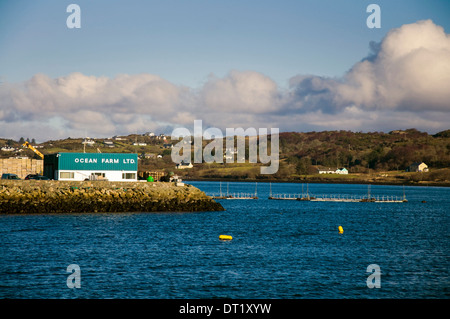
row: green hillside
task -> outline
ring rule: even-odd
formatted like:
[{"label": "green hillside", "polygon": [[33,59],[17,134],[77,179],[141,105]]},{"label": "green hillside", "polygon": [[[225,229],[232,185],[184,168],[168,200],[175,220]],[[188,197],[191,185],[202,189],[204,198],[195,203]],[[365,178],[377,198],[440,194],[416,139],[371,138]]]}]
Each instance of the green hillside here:
[{"label": "green hillside", "polygon": [[[371,132],[329,131],[300,133],[292,132],[280,133],[279,139],[280,151],[280,164],[278,172],[272,175],[260,175],[260,164],[242,163],[229,163],[195,164],[192,169],[176,170],[171,158],[171,148],[166,145],[178,143],[167,138],[134,134],[121,137],[117,140],[104,138],[91,139],[94,144],[82,144],[83,138],[69,138],[62,140],[52,140],[39,144],[39,151],[45,154],[60,152],[131,152],[140,154],[139,168],[144,171],[163,170],[167,172],[172,171],[186,179],[220,179],[243,180],[323,181],[342,182],[376,182],[377,180],[392,183],[419,183],[436,182],[445,183],[450,182],[450,129],[433,135],[413,129],[388,132]],[[39,158],[32,150],[22,148],[22,151],[0,151],[0,158],[15,156],[25,156]],[[425,162],[430,170],[426,173],[408,173],[404,170],[414,162]],[[318,174],[318,168],[326,168],[335,169],[344,166],[348,171],[349,175],[329,174]],[[6,146],[21,149],[21,141],[14,141],[10,139],[0,139],[0,147]],[[114,147],[108,147],[104,141],[112,142]],[[204,147],[210,141],[203,141]],[[246,158],[248,160],[248,148]]]}]

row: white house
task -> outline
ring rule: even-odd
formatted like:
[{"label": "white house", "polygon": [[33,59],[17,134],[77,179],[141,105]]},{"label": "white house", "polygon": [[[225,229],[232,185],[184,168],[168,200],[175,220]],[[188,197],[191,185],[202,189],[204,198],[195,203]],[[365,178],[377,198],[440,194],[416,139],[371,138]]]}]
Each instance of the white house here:
[{"label": "white house", "polygon": [[414,162],[416,163],[412,163],[407,169],[407,171],[412,172],[428,172],[429,170],[427,165],[423,162]]},{"label": "white house", "polygon": [[334,170],[335,169],[327,168],[318,168],[318,173],[321,174],[348,174],[348,170],[345,168],[338,168]]},{"label": "white house", "polygon": [[113,139],[117,141],[127,141],[127,138],[117,136],[113,136],[112,140]]},{"label": "white house", "polygon": [[333,170],[329,168],[319,168],[318,171],[319,174],[331,174],[335,173],[335,170]]},{"label": "white house", "polygon": [[335,173],[338,174],[348,174],[348,170],[345,168],[339,168],[337,169],[336,169]]},{"label": "white house", "polygon": [[95,143],[95,141],[91,139],[87,138],[85,138],[84,140],[83,138],[82,144],[89,145],[89,146],[93,146]]},{"label": "white house", "polygon": [[186,163],[182,162],[176,165],[176,169],[182,169],[191,168],[193,167],[192,163]]},{"label": "white house", "polygon": [[105,142],[104,140],[104,145],[107,147],[113,148],[114,146],[114,145],[113,141],[110,141],[106,140]]}]

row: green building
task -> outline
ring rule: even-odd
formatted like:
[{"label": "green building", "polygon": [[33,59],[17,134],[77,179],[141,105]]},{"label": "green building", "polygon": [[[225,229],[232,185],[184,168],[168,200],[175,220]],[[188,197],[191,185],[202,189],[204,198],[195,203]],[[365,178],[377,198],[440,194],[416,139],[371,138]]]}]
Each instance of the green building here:
[{"label": "green building", "polygon": [[57,153],[44,156],[44,175],[51,179],[69,181],[98,180],[121,181],[137,181],[138,161],[138,156],[134,153]]}]

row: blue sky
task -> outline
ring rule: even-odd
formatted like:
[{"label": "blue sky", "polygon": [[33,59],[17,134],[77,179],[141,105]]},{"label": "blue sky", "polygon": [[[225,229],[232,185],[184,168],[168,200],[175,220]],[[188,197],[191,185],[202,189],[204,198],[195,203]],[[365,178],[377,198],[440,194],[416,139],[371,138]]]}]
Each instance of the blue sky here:
[{"label": "blue sky", "polygon": [[[202,94],[187,97],[198,104],[211,100],[205,92],[207,88],[239,87],[236,83],[250,83],[264,95],[276,84],[278,92],[268,94],[292,96],[304,91],[304,77],[310,76],[329,90],[330,82],[324,82],[324,78],[342,81],[349,71],[370,53],[369,42],[382,42],[391,30],[426,19],[450,33],[450,1],[386,0],[373,1],[349,0],[282,0],[278,1],[256,0],[167,0],[163,1],[139,0],[35,0],[0,0],[0,81],[4,87],[4,101],[0,103],[0,136],[18,136],[8,124],[21,118],[22,130],[28,125],[30,132],[42,122],[37,113],[23,112],[25,106],[16,101],[31,100],[23,86],[68,77],[68,81],[75,81],[71,74],[80,72],[86,79],[76,77],[77,85],[86,88],[87,77],[94,77],[97,82],[104,77],[114,79],[120,75],[134,76],[132,81],[138,81],[137,75],[146,74],[160,77],[158,81],[171,88],[163,91],[166,97],[173,86],[177,88],[177,100],[187,94],[182,88]],[[432,125],[435,118],[443,118],[437,114],[425,122],[411,118],[395,128],[376,121],[378,114],[373,114],[373,125],[340,125],[335,122],[305,121],[302,126],[287,125],[279,130],[316,130],[337,128],[355,130],[384,130],[414,127],[432,132],[442,129],[444,124]],[[127,133],[133,125],[119,125],[119,120],[111,119],[109,129],[99,130],[74,124],[62,115],[53,111],[46,118],[49,133],[59,136],[79,134],[87,130],[97,134]],[[242,117],[242,123],[230,121],[221,123],[221,127],[246,123],[250,126],[265,125],[271,121],[276,125],[276,117],[269,119],[269,115],[285,114],[292,109],[305,111],[306,96],[302,96],[302,106],[295,102],[283,103],[279,114],[272,110],[265,114],[257,111]],[[158,121],[159,127],[134,121],[134,130],[155,129],[185,124],[183,120],[171,121],[162,116],[158,119],[154,112],[148,112],[146,122]],[[381,6],[381,29],[369,29],[366,24],[367,15],[366,8],[371,2]],[[81,29],[70,29],[66,27],[67,5],[75,3],[81,7]],[[161,101],[158,107],[188,110],[185,117],[191,119],[202,113],[187,103],[177,102],[167,106]],[[84,103],[95,105],[103,111],[117,107],[118,101],[107,106],[96,104],[90,100]],[[233,91],[233,102],[251,99]],[[213,126],[215,119],[227,117],[218,112],[208,121]],[[139,108],[134,101],[130,112],[139,115]],[[19,99],[11,93],[21,89],[24,95]],[[131,100],[124,92],[120,103]],[[48,78],[37,81],[34,77],[39,74]],[[61,97],[47,97],[52,104]],[[138,80],[155,83],[144,76]],[[354,103],[341,107],[348,111]],[[303,85],[302,91],[292,84]],[[95,107],[85,111],[96,112]],[[310,111],[317,113],[325,108]],[[440,104],[436,110],[442,112]],[[158,103],[152,100],[145,103]]]},{"label": "blue sky", "polygon": [[[279,85],[284,86],[289,78],[299,73],[320,75],[339,76],[345,72],[357,61],[368,54],[370,41],[378,41],[392,28],[423,19],[431,18],[448,32],[450,28],[450,3],[446,1],[361,1],[337,0],[306,1],[228,0],[142,1],[106,0],[44,1],[15,0],[0,2],[0,45],[1,49],[0,72],[2,79],[10,82],[23,81],[38,73],[44,73],[52,77],[62,76],[75,71],[90,75],[114,76],[120,73],[134,74],[145,72],[159,75],[174,83],[192,86],[199,86],[210,73],[221,76],[233,69],[258,71],[274,79]],[[382,11],[382,29],[369,29],[366,25],[366,6],[371,3],[379,4]],[[71,3],[77,3],[81,7],[82,29],[67,29],[66,24],[66,7]]]}]

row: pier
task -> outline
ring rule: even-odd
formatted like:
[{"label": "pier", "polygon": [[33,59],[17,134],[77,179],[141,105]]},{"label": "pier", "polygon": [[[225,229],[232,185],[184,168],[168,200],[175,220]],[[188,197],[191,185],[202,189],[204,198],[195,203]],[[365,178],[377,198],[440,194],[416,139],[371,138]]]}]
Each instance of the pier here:
[{"label": "pier", "polygon": [[313,195],[309,194],[308,184],[306,194],[303,191],[303,184],[302,187],[302,193],[296,194],[272,194],[271,187],[270,188],[270,194],[268,199],[275,200],[294,200],[305,201],[328,202],[366,202],[389,203],[403,203],[407,201],[403,187],[403,197],[399,196],[375,195],[377,196],[371,195],[371,186],[369,183],[368,187],[368,191],[367,195],[343,195],[339,194],[323,195]]},{"label": "pier", "polygon": [[233,193],[226,196],[220,197],[214,197],[213,195],[213,199],[225,199],[229,200],[236,199],[258,199],[258,197],[250,193]]},{"label": "pier", "polygon": [[257,192],[257,183],[255,183],[255,192],[253,193],[243,193],[245,192],[231,193],[229,191],[229,185],[227,182],[227,189],[226,194],[222,192],[222,184],[220,181],[220,189],[218,194],[210,194],[209,196],[213,199],[225,199],[229,200],[236,199],[258,199]]},{"label": "pier", "polygon": [[349,195],[330,195],[308,196],[300,196],[296,194],[275,194],[269,197],[269,199],[274,200],[294,200],[303,201],[326,202],[367,202],[390,203],[396,203],[407,202],[406,198],[397,196],[376,196],[372,197]]},{"label": "pier", "polygon": [[[403,196],[387,195],[375,195],[371,194],[371,186],[369,183],[367,194],[361,195],[337,194],[323,194],[319,195],[310,193],[308,183],[306,186],[306,191],[304,191],[303,183],[301,192],[297,193],[272,193],[272,186],[270,182],[270,191],[268,199],[271,200],[293,200],[300,201],[323,202],[364,202],[387,203],[403,203],[407,202],[404,187],[403,190]],[[254,193],[237,192],[230,193],[228,182],[226,192],[222,192],[222,184],[220,181],[219,192],[220,193],[208,194],[212,199],[224,199],[228,200],[237,199],[258,199],[257,192],[257,183],[255,183],[255,189]]]}]

